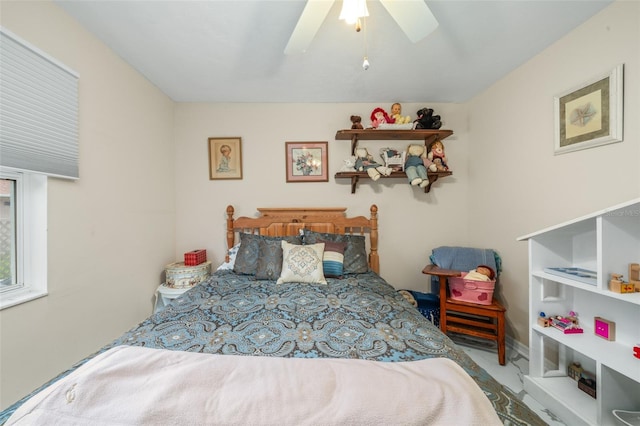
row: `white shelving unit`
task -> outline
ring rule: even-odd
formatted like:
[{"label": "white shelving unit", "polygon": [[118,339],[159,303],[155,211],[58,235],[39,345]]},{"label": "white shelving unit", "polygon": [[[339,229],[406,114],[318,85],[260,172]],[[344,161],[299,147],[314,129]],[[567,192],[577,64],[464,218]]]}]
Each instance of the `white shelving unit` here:
[{"label": "white shelving unit", "polygon": [[[640,198],[518,238],[519,241],[529,241],[529,322],[530,362],[529,375],[525,377],[525,391],[562,418],[567,424],[612,425],[619,424],[612,413],[613,409],[640,411],[640,359],[634,358],[632,346],[640,343],[640,292],[622,294],[609,291],[608,284],[612,273],[623,274],[626,282],[630,263],[640,263]],[[566,315],[571,311],[576,311],[584,334],[564,334],[556,328],[539,326],[537,320],[541,311],[548,315]],[[584,370],[596,375],[596,399],[578,388],[577,383],[567,375],[567,367],[573,362],[580,362]],[[543,270],[550,267],[575,267],[596,271],[597,277],[595,285],[548,273]],[[615,341],[608,341],[594,334],[594,319],[596,315],[615,322]]]}]

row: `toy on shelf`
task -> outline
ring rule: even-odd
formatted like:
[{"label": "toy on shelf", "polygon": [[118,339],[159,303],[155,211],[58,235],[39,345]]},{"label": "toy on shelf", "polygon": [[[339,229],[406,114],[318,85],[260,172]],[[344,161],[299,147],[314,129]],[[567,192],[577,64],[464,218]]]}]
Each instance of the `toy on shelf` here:
[{"label": "toy on shelf", "polygon": [[636,292],[640,292],[640,264],[636,263],[631,263],[629,266],[629,283],[634,285],[635,289]]},{"label": "toy on shelf", "polygon": [[380,153],[386,167],[390,168],[395,171],[404,171],[404,167],[406,152],[391,148],[381,148]]},{"label": "toy on shelf", "polygon": [[397,102],[392,104],[391,109],[391,117],[395,120],[395,124],[408,124],[412,123],[411,117],[407,115],[408,116],[402,116],[402,107],[400,103]]},{"label": "toy on shelf", "polygon": [[577,317],[577,313],[573,312],[575,311],[570,311],[567,317],[565,318],[567,318],[573,322],[573,324],[578,325],[579,322]]},{"label": "toy on shelf", "polygon": [[404,169],[406,173],[409,184],[413,186],[419,186],[423,188],[429,184],[428,171],[434,172],[437,170],[435,164],[428,160],[425,146],[421,144],[410,144],[407,149],[405,158]]},{"label": "toy on shelf", "polygon": [[448,171],[447,159],[445,155],[444,145],[440,140],[436,140],[429,145],[429,151],[427,157],[430,161],[432,163],[436,165],[436,170],[440,172],[441,171]]},{"label": "toy on shelf", "polygon": [[378,128],[382,125],[387,124],[394,124],[395,120],[389,116],[385,110],[377,106],[372,112],[370,116],[371,122],[371,126],[374,128]]},{"label": "toy on shelf", "polygon": [[354,172],[355,170],[355,165],[356,157],[354,156],[350,156],[350,157],[344,160],[343,159],[343,164],[340,169],[340,172]]},{"label": "toy on shelf", "polygon": [[417,118],[414,122],[415,129],[438,129],[442,126],[441,117],[438,115],[434,115],[434,110],[430,108],[423,108],[417,111]]},{"label": "toy on shelf", "polygon": [[603,318],[595,316],[594,319],[594,331],[596,335],[610,341],[615,341],[615,322],[607,320]]},{"label": "toy on shelf", "polygon": [[575,312],[571,311],[568,316],[562,316],[558,315],[550,317],[550,325],[555,328],[559,330],[563,331],[564,334],[579,334],[585,331],[579,327],[577,315]]},{"label": "toy on shelf", "polygon": [[635,287],[633,283],[623,282],[623,274],[619,274],[611,273],[611,279],[609,282],[609,290],[613,292],[620,293],[631,293],[635,292]]},{"label": "toy on shelf", "polygon": [[356,153],[355,165],[354,166],[357,171],[366,171],[370,178],[374,181],[378,180],[382,176],[389,176],[393,170],[374,161],[372,156],[368,152],[367,148],[357,148],[355,153]]},{"label": "toy on shelf", "polygon": [[539,316],[537,320],[539,326],[540,325],[542,327],[548,327],[552,324],[550,324],[550,320],[546,315],[544,312],[540,312]]},{"label": "toy on shelf", "polygon": [[640,292],[640,264],[636,263],[629,263],[629,281],[625,282],[623,279],[623,275],[614,273],[611,274],[611,279],[609,282],[609,290],[613,292],[620,293],[629,293]]},{"label": "toy on shelf", "polygon": [[362,121],[361,116],[353,115],[352,116],[351,114],[350,119],[352,123],[351,129],[363,129]]},{"label": "toy on shelf", "polygon": [[568,367],[568,376],[574,380],[578,382],[584,370],[579,362],[572,362]]},{"label": "toy on shelf", "polygon": [[578,382],[578,388],[594,398],[596,398],[596,382],[595,378],[591,374],[586,372],[582,372],[581,376]]}]

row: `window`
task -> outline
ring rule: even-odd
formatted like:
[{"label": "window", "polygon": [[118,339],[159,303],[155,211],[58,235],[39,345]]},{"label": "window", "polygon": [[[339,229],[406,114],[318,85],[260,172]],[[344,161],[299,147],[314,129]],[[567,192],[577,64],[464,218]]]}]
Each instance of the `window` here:
[{"label": "window", "polygon": [[2,309],[47,295],[47,240],[46,236],[47,216],[47,176],[3,169],[0,173],[0,309]]},{"label": "window", "polygon": [[0,291],[5,291],[14,287],[19,282],[17,269],[16,250],[18,237],[16,227],[16,193],[17,181],[12,179],[3,179],[0,179]]},{"label": "window", "polygon": [[0,81],[1,92],[0,101],[0,199],[0,310],[47,294],[47,176],[74,179],[79,178],[78,150],[78,75],[56,60],[5,29],[0,28],[0,55],[2,62]]},{"label": "window", "polygon": [[0,76],[0,85],[2,92],[0,99],[0,119],[2,123],[0,127],[0,166],[8,167],[14,170],[21,170],[72,179],[79,178],[78,151],[78,75],[44,53],[0,27],[0,57],[2,61]]}]

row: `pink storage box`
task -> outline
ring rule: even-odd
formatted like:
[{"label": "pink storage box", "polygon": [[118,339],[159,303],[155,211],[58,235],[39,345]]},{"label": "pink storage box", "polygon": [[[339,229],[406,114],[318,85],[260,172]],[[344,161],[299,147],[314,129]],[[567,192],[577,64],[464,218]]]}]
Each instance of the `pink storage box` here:
[{"label": "pink storage box", "polygon": [[491,281],[480,281],[464,279],[463,277],[451,277],[448,279],[449,285],[449,291],[452,299],[467,302],[484,305],[489,305],[492,303],[494,288],[495,290],[495,280]]}]

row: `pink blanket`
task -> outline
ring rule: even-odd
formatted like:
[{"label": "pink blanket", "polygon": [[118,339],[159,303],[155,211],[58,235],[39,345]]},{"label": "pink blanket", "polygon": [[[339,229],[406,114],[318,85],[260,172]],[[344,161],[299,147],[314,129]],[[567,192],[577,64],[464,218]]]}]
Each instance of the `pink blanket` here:
[{"label": "pink blanket", "polygon": [[346,359],[313,359],[254,357],[193,353],[135,347],[120,346],[103,353],[31,398],[16,411],[6,424],[87,425],[370,425],[376,424],[433,425],[497,425],[501,424],[490,403],[475,382],[454,362],[444,358],[399,363]]}]

